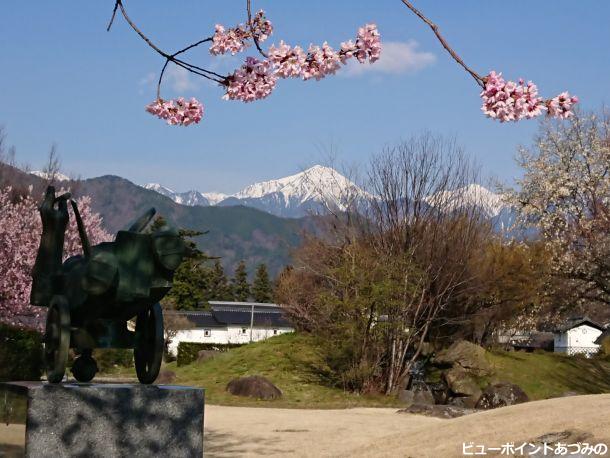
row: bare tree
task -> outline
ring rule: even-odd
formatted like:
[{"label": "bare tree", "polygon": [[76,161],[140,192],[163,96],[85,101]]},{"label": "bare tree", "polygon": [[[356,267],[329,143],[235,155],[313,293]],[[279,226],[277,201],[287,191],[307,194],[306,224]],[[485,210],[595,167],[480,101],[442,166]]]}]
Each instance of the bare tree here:
[{"label": "bare tree", "polygon": [[[325,237],[310,238],[297,254],[297,266],[280,281],[280,295],[296,322],[308,330],[333,330],[326,334],[339,334],[341,323],[350,328],[341,336],[351,341],[351,370],[354,375],[390,393],[405,385],[410,369],[417,358],[431,329],[443,325],[444,313],[456,297],[468,288],[472,281],[469,262],[490,230],[481,213],[480,196],[473,192],[472,184],[478,180],[476,169],[452,140],[425,134],[382,152],[372,160],[369,175],[366,205],[348,209],[324,220],[326,227]],[[299,281],[306,289],[298,289]]]},{"label": "bare tree", "polygon": [[452,299],[472,281],[469,271],[469,261],[490,229],[483,221],[481,196],[472,191],[478,177],[476,168],[454,141],[425,134],[384,152],[374,159],[370,173],[370,190],[376,198],[371,201],[368,220],[372,222],[373,242],[377,255],[388,263],[397,263],[397,268],[403,269],[401,299],[387,312],[388,320],[385,337],[388,353],[386,392],[390,392],[403,385],[414,361],[418,358],[431,327],[442,322],[443,313]]}]

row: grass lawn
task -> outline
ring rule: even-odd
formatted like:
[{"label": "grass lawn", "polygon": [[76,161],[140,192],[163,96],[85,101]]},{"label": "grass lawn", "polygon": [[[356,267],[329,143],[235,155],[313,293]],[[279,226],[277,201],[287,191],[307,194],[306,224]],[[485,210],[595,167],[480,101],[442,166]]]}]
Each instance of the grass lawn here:
[{"label": "grass lawn", "polygon": [[545,399],[560,396],[564,393],[569,391],[581,394],[594,394],[610,392],[610,361],[595,358],[589,359],[578,356],[568,356],[556,353],[546,352],[503,352],[493,351],[486,354],[495,371],[495,375],[491,380],[506,381],[517,384],[527,393],[531,400]]},{"label": "grass lawn", "polygon": [[[323,378],[327,368],[312,336],[296,333],[282,335],[263,341],[232,349],[204,362],[178,367],[176,363],[165,364],[163,368],[177,373],[176,384],[202,387],[206,389],[206,401],[212,404],[298,408],[397,407],[401,405],[396,398],[380,395],[362,396],[345,392],[339,388],[333,387]],[[543,399],[560,396],[569,391],[581,394],[593,394],[610,392],[610,361],[567,356],[548,352],[514,352],[492,351],[486,354],[496,374],[480,383],[483,388],[488,382],[503,381],[517,384],[527,393],[531,400]],[[234,396],[226,392],[226,385],[232,379],[249,375],[261,375],[266,377],[283,391],[283,399],[266,401]],[[105,373],[100,376],[135,379],[135,368],[116,368]],[[438,377],[440,373],[432,373],[431,378]]]},{"label": "grass lawn", "polygon": [[[206,388],[206,402],[216,404],[300,408],[341,408],[361,406],[400,406],[394,397],[380,396],[363,396],[347,393],[340,389],[329,386],[320,374],[324,364],[311,336],[299,334],[284,334],[267,340],[232,349],[202,363],[193,363],[187,366],[177,367],[176,363],[167,364],[164,368],[175,372],[177,376],[176,384],[198,386]],[[231,379],[249,375],[261,375],[266,377],[282,390],[284,398],[271,401],[264,401],[234,396],[226,392],[226,385]]]}]

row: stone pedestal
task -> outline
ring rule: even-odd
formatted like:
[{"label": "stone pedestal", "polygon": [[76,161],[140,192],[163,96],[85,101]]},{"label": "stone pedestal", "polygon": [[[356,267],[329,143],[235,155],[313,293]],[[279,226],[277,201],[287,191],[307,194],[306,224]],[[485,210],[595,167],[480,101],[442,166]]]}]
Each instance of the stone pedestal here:
[{"label": "stone pedestal", "polygon": [[[20,409],[25,416],[25,456],[32,458],[85,456],[90,457],[203,457],[203,432],[204,394],[202,389],[177,386],[117,384],[53,384],[30,382],[13,382],[0,385],[3,390],[0,400],[0,417],[11,418],[10,422],[15,423],[13,430],[18,427],[19,420],[15,415]],[[19,408],[19,397],[27,399],[27,407]],[[9,392],[12,400],[7,412],[7,393]]]}]

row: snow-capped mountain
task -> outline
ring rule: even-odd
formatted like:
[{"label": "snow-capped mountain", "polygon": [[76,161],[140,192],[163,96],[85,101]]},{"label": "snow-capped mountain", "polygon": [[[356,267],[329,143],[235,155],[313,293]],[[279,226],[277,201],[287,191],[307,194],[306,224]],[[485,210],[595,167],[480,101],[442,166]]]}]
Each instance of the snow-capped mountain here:
[{"label": "snow-capped mountain", "polygon": [[151,190],[170,198],[176,203],[189,206],[207,206],[211,205],[210,200],[198,191],[192,190],[180,193],[157,183],[149,183],[143,186],[145,188]]},{"label": "snow-capped mountain", "polygon": [[206,192],[201,194],[208,200],[209,204],[213,206],[226,199],[229,195],[223,193],[215,192]]},{"label": "snow-capped mountain", "polygon": [[[30,174],[37,176],[46,180],[49,179],[49,175],[47,172],[41,171],[31,171]],[[57,172],[57,173],[54,174],[54,179],[57,181],[68,181],[71,179],[68,176]]]},{"label": "snow-capped mountain", "polygon": [[203,193],[196,191],[189,191],[185,193],[180,193],[156,183],[147,184],[144,187],[162,194],[183,205],[214,205],[225,206],[242,205],[256,208],[278,216],[287,217],[298,217],[327,208],[345,210],[347,202],[353,199],[359,199],[366,198],[367,194],[352,182],[332,168],[316,165],[302,172],[286,177],[252,184],[234,194],[230,195],[215,192]]},{"label": "snow-capped mountain", "polygon": [[[252,184],[231,195],[213,192],[203,193],[197,191],[177,192],[161,185],[152,183],[144,186],[148,189],[153,190],[170,198],[180,204],[192,206],[197,205],[206,206],[210,205],[227,206],[241,205],[256,208],[281,217],[299,217],[328,209],[344,211],[349,201],[358,205],[373,197],[337,171],[329,167],[316,165],[304,171],[282,178]],[[502,195],[493,192],[478,184],[472,184],[452,191],[439,192],[426,198],[426,203],[430,205],[442,205],[450,209],[454,206],[466,204],[481,208],[485,216],[491,219],[500,220],[510,219],[511,210],[504,204]]]},{"label": "snow-capped mountain", "polygon": [[297,217],[327,209],[343,211],[352,199],[363,199],[368,195],[355,184],[332,168],[319,165],[316,165],[302,172],[283,178],[253,184],[220,202],[219,205],[241,205],[250,206],[282,217]]},{"label": "snow-capped mountain", "polygon": [[448,210],[464,205],[478,207],[487,217],[492,218],[497,217],[506,207],[503,201],[503,196],[493,192],[478,184],[472,184],[450,191],[442,191],[425,198],[426,203],[433,206],[440,205],[445,206]]}]

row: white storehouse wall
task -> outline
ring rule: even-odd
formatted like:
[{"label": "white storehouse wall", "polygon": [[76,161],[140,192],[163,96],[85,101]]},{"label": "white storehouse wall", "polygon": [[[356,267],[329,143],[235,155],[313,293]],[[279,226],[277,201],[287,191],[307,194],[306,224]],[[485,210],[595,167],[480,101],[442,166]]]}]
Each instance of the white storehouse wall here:
[{"label": "white storehouse wall", "polygon": [[[177,355],[177,349],[180,342],[208,343],[213,344],[242,344],[250,342],[250,330],[249,326],[242,326],[230,325],[232,326],[222,327],[198,328],[178,331],[176,335],[169,344],[168,349],[169,353],[175,356]],[[280,327],[272,328],[255,326],[252,330],[252,341],[256,342],[262,340],[278,335],[295,331],[290,327]]]},{"label": "white storehouse wall", "polygon": [[594,327],[584,324],[581,325],[560,333],[555,333],[554,338],[554,346],[555,352],[564,353],[571,355],[581,353],[590,356],[599,350],[599,345],[593,343],[602,332],[602,331]]}]

